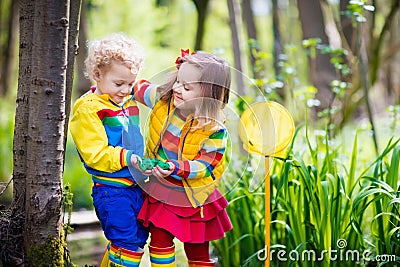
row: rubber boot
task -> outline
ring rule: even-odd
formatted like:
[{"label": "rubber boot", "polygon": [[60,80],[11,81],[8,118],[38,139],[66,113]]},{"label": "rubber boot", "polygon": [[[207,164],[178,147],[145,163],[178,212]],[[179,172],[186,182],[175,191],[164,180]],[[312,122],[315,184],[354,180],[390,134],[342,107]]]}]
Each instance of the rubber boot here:
[{"label": "rubber boot", "polygon": [[108,267],[108,261],[109,263],[108,256],[109,258],[108,247],[105,251],[100,264],[99,267]]},{"label": "rubber boot", "polygon": [[176,266],[175,259],[175,247],[174,245],[170,247],[163,248],[155,247],[150,245],[149,247],[150,257],[151,266],[154,267],[174,267]]},{"label": "rubber boot", "polygon": [[215,262],[214,260],[206,261],[195,261],[189,260],[188,262],[188,266],[191,267],[206,267],[215,266]]},{"label": "rubber boot", "polygon": [[108,267],[138,267],[140,264],[141,259],[144,253],[143,251],[140,252],[128,250],[128,249],[121,248],[111,244],[109,247],[108,258]]}]

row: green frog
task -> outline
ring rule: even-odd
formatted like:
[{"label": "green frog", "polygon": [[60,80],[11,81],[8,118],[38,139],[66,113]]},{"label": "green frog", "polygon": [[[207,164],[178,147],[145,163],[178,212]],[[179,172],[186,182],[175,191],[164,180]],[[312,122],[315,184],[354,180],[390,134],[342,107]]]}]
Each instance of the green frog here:
[{"label": "green frog", "polygon": [[138,165],[142,171],[151,170],[155,167],[158,166],[162,169],[164,170],[168,170],[170,169],[170,165],[166,162],[162,162],[162,161],[155,158],[143,158],[140,160],[139,158],[138,163]]}]

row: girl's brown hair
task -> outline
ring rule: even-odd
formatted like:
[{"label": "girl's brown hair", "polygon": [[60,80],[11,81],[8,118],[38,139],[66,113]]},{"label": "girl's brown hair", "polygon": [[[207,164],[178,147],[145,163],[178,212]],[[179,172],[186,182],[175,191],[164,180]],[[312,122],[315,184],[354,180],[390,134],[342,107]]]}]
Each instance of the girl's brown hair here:
[{"label": "girl's brown hair", "polygon": [[[230,89],[231,77],[230,67],[227,62],[212,54],[201,52],[198,53],[187,55],[180,59],[182,64],[191,64],[197,67],[201,73],[199,82],[202,93],[202,100],[200,105],[196,106],[195,115],[194,113],[195,118],[199,120],[200,126],[206,124],[213,123],[222,119],[222,110],[228,102]],[[178,71],[173,71],[170,75],[166,82],[159,87],[160,99],[161,101],[168,102],[172,99],[173,93],[172,89],[177,77]]]}]

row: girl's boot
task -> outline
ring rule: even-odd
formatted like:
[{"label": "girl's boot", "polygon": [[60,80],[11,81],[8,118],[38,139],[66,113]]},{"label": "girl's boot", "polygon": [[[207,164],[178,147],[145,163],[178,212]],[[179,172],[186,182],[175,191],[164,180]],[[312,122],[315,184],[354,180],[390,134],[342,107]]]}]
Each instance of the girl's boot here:
[{"label": "girl's boot", "polygon": [[108,247],[105,251],[104,255],[103,255],[101,263],[100,263],[99,267],[108,267],[108,261],[109,263],[108,256],[109,258]]},{"label": "girl's boot", "polygon": [[110,246],[109,244],[109,248],[108,255],[109,253],[108,262],[108,267],[138,267],[140,264],[141,259],[144,253],[143,251],[138,252],[136,251],[132,251],[127,249],[121,248],[111,244]]},{"label": "girl's boot", "polygon": [[195,261],[189,260],[188,263],[189,267],[206,267],[215,266],[215,262],[214,260],[206,261]]},{"label": "girl's boot", "polygon": [[149,245],[150,258],[151,266],[154,267],[174,267],[176,266],[175,259],[175,247],[174,245],[170,247],[162,248],[156,247]]}]

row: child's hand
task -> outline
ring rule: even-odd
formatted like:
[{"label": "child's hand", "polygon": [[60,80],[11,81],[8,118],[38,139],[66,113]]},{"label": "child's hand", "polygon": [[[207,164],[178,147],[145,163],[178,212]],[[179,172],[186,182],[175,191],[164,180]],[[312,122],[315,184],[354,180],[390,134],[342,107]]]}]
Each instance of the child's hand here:
[{"label": "child's hand", "polygon": [[158,166],[154,167],[151,171],[152,175],[153,175],[158,178],[164,178],[172,174],[175,168],[175,165],[171,162],[165,162],[171,167],[167,170],[162,169],[160,166]]},{"label": "child's hand", "polygon": [[142,159],[137,155],[136,154],[132,154],[130,160],[131,160],[131,164],[136,167],[138,166],[138,161]]},{"label": "child's hand", "polygon": [[135,154],[132,154],[131,158],[131,162],[133,166],[145,175],[148,176],[152,174],[151,170],[145,170],[145,171],[141,169],[139,165],[142,160],[143,159],[139,156]]}]

